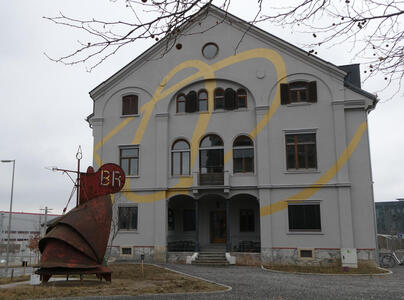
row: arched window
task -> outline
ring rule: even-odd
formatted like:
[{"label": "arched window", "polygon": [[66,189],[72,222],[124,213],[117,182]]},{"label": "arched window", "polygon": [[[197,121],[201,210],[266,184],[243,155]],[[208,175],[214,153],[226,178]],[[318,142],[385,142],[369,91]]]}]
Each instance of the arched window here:
[{"label": "arched window", "polygon": [[190,147],[187,141],[183,140],[178,140],[173,144],[172,149],[172,175],[174,176],[189,175],[190,173]]},{"label": "arched window", "polygon": [[208,94],[206,90],[200,90],[198,93],[198,110],[201,111],[208,111]]},{"label": "arched window", "polygon": [[252,140],[247,136],[240,136],[236,138],[233,144],[233,173],[241,173],[254,172],[254,145]]},{"label": "arched window", "polygon": [[186,104],[185,105],[186,99],[186,98],[184,94],[180,94],[177,96],[176,103],[176,111],[177,113],[181,112],[185,112]]},{"label": "arched window", "polygon": [[246,108],[247,106],[247,93],[245,89],[239,89],[237,90],[236,103],[236,108]]},{"label": "arched window", "polygon": [[215,110],[220,109],[224,109],[224,90],[221,88],[216,88],[214,94],[214,108]]},{"label": "arched window", "polygon": [[218,136],[213,134],[207,136],[201,141],[200,146],[200,170],[201,174],[218,173],[223,173],[224,164],[223,143],[222,139]]}]

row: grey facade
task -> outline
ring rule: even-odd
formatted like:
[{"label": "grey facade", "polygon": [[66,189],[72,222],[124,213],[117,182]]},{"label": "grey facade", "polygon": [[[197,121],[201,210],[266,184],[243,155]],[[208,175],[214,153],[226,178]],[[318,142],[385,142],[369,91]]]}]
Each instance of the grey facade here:
[{"label": "grey facade", "polygon": [[[209,6],[182,28],[183,35],[166,52],[166,40],[162,40],[90,92],[95,109],[88,119],[94,132],[94,168],[106,162],[121,164],[127,172],[127,182],[123,190],[115,196],[114,251],[130,258],[137,258],[144,252],[147,259],[157,261],[183,261],[205,247],[221,244],[235,263],[258,264],[263,263],[340,264],[342,251],[350,248],[360,262],[375,263],[375,225],[367,121],[367,115],[375,106],[376,98],[347,80],[347,73],[334,65],[309,55],[300,49],[256,28],[249,29],[235,53],[236,45],[249,25],[213,6]],[[202,51],[206,45],[213,45],[212,53]],[[218,88],[223,88],[223,98]]]}]

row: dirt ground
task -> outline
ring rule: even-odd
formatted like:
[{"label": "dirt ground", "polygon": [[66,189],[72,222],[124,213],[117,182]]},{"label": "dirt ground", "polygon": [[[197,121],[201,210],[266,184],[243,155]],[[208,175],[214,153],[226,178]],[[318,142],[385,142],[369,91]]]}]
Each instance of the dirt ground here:
[{"label": "dirt ground", "polygon": [[0,299],[5,300],[60,297],[100,296],[117,295],[136,295],[166,293],[177,293],[215,291],[225,290],[224,287],[177,273],[152,265],[144,265],[144,276],[142,273],[140,264],[116,264],[109,266],[112,271],[112,283],[107,283],[96,279],[95,275],[91,275],[84,276],[84,281],[75,280],[51,282],[38,286],[22,285],[12,288],[4,289],[0,289]]}]

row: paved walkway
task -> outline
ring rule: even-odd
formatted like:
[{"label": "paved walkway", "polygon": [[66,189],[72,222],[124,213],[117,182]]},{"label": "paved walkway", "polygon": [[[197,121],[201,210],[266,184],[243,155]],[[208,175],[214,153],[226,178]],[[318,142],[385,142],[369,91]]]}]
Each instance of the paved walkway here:
[{"label": "paved walkway", "polygon": [[394,274],[381,276],[354,276],[291,274],[266,271],[256,267],[240,267],[236,266],[224,267],[210,267],[172,264],[174,265],[161,265],[168,268],[221,283],[232,287],[231,291],[206,294],[164,295],[132,297],[127,296],[101,297],[71,298],[75,299],[111,299],[118,300],[141,299],[228,299],[234,300],[243,299],[278,299],[311,299],[381,299],[385,300],[392,299],[404,299],[404,266],[397,266],[393,268]]}]

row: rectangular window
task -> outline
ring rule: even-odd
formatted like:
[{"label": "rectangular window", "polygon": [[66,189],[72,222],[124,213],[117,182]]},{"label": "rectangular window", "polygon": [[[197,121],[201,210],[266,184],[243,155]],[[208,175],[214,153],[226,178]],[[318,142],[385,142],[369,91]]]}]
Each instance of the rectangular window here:
[{"label": "rectangular window", "polygon": [[320,232],[321,230],[320,205],[321,204],[289,204],[288,207],[289,231],[293,232],[294,231]]},{"label": "rectangular window", "polygon": [[183,213],[183,231],[195,231],[195,211],[194,209],[190,209],[188,210],[184,210]]},{"label": "rectangular window", "polygon": [[130,206],[128,207],[119,207],[118,210],[118,229],[121,230],[137,230],[138,216],[138,207],[136,206]]},{"label": "rectangular window", "polygon": [[138,114],[138,96],[136,95],[127,95],[122,98],[122,115],[134,115]]},{"label": "rectangular window", "polygon": [[255,230],[255,224],[254,211],[250,209],[241,209],[240,212],[240,232],[254,232]]},{"label": "rectangular window", "polygon": [[121,250],[122,255],[132,255],[132,248],[128,247],[122,247]]},{"label": "rectangular window", "polygon": [[129,147],[121,148],[120,151],[120,165],[123,170],[124,171],[126,176],[137,176],[139,172],[138,167],[139,169],[139,148],[140,147],[137,146],[133,147]]},{"label": "rectangular window", "polygon": [[234,148],[233,151],[233,163],[234,173],[239,173],[254,172],[254,148]]},{"label": "rectangular window", "polygon": [[316,145],[316,133],[309,133],[307,134],[286,134],[285,138],[286,142],[286,151],[287,169],[302,169],[317,168]]}]

